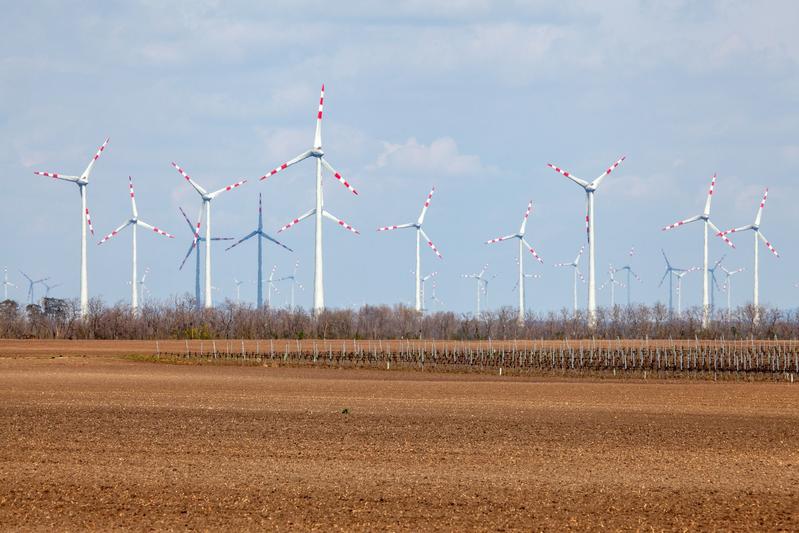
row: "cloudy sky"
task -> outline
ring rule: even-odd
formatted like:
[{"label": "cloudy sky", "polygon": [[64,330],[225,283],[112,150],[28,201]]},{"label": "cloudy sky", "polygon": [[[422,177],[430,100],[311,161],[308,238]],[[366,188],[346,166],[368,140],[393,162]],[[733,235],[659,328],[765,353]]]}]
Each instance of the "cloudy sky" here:
[{"label": "cloudy sky", "polygon": [[[551,265],[572,259],[584,240],[584,195],[577,186],[545,167],[549,161],[591,180],[622,154],[629,156],[596,194],[597,278],[604,280],[609,263],[622,266],[631,245],[638,250],[632,264],[644,282],[632,284],[634,301],[665,301],[666,290],[657,286],[663,271],[662,246],[679,267],[701,264],[701,226],[697,224],[663,234],[661,226],[701,212],[711,174],[719,173],[712,218],[723,229],[751,222],[765,186],[771,189],[761,228],[782,255],[777,259],[761,248],[761,301],[792,308],[798,295],[796,211],[789,206],[798,194],[799,148],[799,35],[795,30],[799,4],[792,2],[695,1],[518,2],[410,2],[22,2],[5,5],[0,28],[0,169],[3,179],[0,265],[8,265],[10,279],[22,286],[18,269],[62,283],[53,296],[77,296],[79,270],[79,198],[76,186],[33,175],[34,170],[79,174],[107,135],[112,140],[90,179],[89,204],[98,239],[128,218],[127,176],[135,177],[141,218],[177,235],[172,241],[142,232],[139,241],[140,270],[150,266],[149,289],[159,298],[193,291],[193,268],[177,269],[192,237],[177,207],[197,216],[198,196],[169,164],[174,160],[210,190],[246,177],[250,182],[214,201],[214,234],[239,238],[256,226],[258,193],[263,193],[267,231],[271,232],[314,205],[314,164],[308,160],[264,182],[256,178],[311,145],[319,86],[326,83],[324,142],[329,161],[360,190],[357,198],[328,176],[324,183],[327,209],[363,232],[358,237],[325,223],[326,303],[335,307],[375,303],[413,302],[414,232],[375,233],[377,226],[414,221],[430,186],[438,187],[425,224],[445,260],[423,250],[423,272],[438,271],[438,296],[451,310],[466,311],[474,307],[474,285],[460,276],[490,265],[489,306],[513,305],[516,245],[484,245],[484,240],[516,231],[528,200],[535,202],[527,234],[546,264],[528,262],[528,271],[544,275],[528,284],[528,306],[538,312],[571,305],[571,272]],[[123,234],[100,247],[90,244],[90,294],[114,302],[129,299],[130,235]],[[279,236],[296,254],[268,245],[266,264],[285,274],[299,258],[303,305],[311,304],[313,224],[309,219]],[[233,278],[255,280],[255,242],[228,251],[214,249],[214,283],[226,297],[235,297]],[[716,239],[711,240],[711,259],[726,253],[725,265],[748,269],[735,279],[734,304],[751,299],[752,237],[738,234],[734,251]],[[701,303],[701,277],[694,273],[685,278],[685,305]],[[255,284],[242,285],[242,299],[254,300]],[[598,293],[599,305],[609,304],[609,291]],[[274,302],[286,302],[286,286]],[[24,287],[10,294],[24,299]]]}]

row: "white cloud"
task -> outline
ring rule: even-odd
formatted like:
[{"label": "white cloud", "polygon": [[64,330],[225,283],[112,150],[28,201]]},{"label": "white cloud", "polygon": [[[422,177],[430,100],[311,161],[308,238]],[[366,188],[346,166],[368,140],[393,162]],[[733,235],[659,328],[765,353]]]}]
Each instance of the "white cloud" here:
[{"label": "white cloud", "polygon": [[413,137],[401,144],[396,144],[388,142],[383,142],[383,150],[370,170],[384,169],[390,171],[416,174],[421,173],[434,175],[457,176],[474,176],[494,173],[496,169],[484,165],[478,155],[461,154],[456,143],[451,137],[444,137],[436,139],[428,145],[421,144]]}]

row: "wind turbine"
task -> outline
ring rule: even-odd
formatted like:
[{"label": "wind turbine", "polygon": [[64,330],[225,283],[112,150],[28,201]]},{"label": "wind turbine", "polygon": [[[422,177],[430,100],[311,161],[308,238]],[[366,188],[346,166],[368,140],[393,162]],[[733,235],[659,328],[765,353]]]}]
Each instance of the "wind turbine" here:
[{"label": "wind turbine", "polygon": [[425,285],[427,281],[433,278],[437,275],[437,271],[435,271],[421,278],[421,288],[422,312],[426,311],[426,308],[424,307],[425,297]]},{"label": "wind turbine", "polygon": [[[110,139],[107,138],[90,161],[84,172],[79,176],[71,176],[48,172],[42,172],[36,171],[34,174],[75,183],[78,187],[81,199],[81,249],[80,272],[80,314],[81,318],[85,318],[88,313],[88,284],[87,257],[86,224],[94,236],[94,233],[87,204],[87,188],[89,181],[89,177],[96,162],[106,147]],[[84,225],[84,217],[85,219],[86,225]]]},{"label": "wind turbine", "polygon": [[315,315],[324,310],[323,260],[322,253],[322,217],[326,217],[342,227],[356,234],[360,234],[360,232],[324,209],[322,182],[322,170],[323,166],[345,187],[354,194],[358,194],[351,184],[347,181],[326,161],[322,147],[321,133],[324,93],[324,85],[322,85],[317,115],[314,139],[312,148],[289,160],[260,178],[262,180],[266,179],[283,170],[309,157],[316,157],[316,207],[301,215],[282,227],[279,232],[286,230],[311,215],[315,215],[315,252],[314,275],[314,295],[313,310]]},{"label": "wind turbine", "polygon": [[595,275],[595,248],[594,229],[595,225],[594,210],[594,194],[606,176],[610,174],[619,164],[627,158],[623,156],[591,182],[586,181],[577,177],[565,170],[548,163],[549,167],[575,182],[583,188],[586,194],[586,227],[588,246],[589,275],[588,284],[588,325],[592,330],[596,324],[596,298]]},{"label": "wind turbine", "polygon": [[444,302],[437,297],[437,284],[435,279],[433,279],[431,285],[432,285],[431,296],[430,300],[434,302],[440,306],[444,306]]},{"label": "wind turbine", "polygon": [[578,277],[584,284],[585,279],[579,269],[579,261],[584,250],[584,246],[581,246],[577,255],[572,262],[565,263],[558,263],[553,266],[558,267],[573,267],[573,314],[577,314],[577,299]]},{"label": "wind turbine", "polygon": [[51,278],[47,277],[36,280],[34,280],[30,277],[24,272],[20,270],[20,272],[27,280],[29,285],[27,293],[28,295],[29,304],[33,305],[34,301],[34,291],[35,285],[40,284],[45,284],[43,283]]},{"label": "wind turbine", "polygon": [[277,265],[274,265],[266,281],[267,285],[267,307],[270,308],[272,307],[271,302],[271,297],[273,289],[279,295],[279,291],[275,285],[276,281],[274,278],[276,271]]},{"label": "wind turbine", "polygon": [[518,266],[518,279],[517,284],[519,288],[518,317],[517,319],[519,323],[523,323],[525,314],[525,297],[524,274],[524,265],[523,260],[525,247],[529,250],[538,261],[543,264],[543,260],[525,238],[526,228],[527,223],[532,207],[532,201],[529,201],[528,205],[519,229],[517,233],[500,237],[486,241],[486,244],[491,244],[514,238],[518,239],[518,256],[517,260]]},{"label": "wind turbine", "polygon": [[707,329],[709,321],[709,289],[708,266],[708,228],[712,228],[718,236],[722,237],[727,244],[734,248],[734,246],[730,240],[723,236],[718,228],[710,219],[710,212],[712,199],[717,176],[714,174],[708,191],[705,206],[701,214],[679,221],[662,228],[664,232],[695,221],[702,221],[704,234],[703,257],[703,305],[702,328]]},{"label": "wind turbine", "polygon": [[407,228],[416,228],[416,238],[415,297],[415,309],[420,313],[423,309],[423,292],[421,278],[421,263],[420,254],[421,238],[424,237],[428,245],[440,260],[444,258],[422,228],[425,216],[435,190],[434,186],[429,193],[423,205],[420,215],[415,223],[410,223],[381,227],[376,230],[379,232]]},{"label": "wind turbine", "polygon": [[[542,274],[534,273],[524,273],[523,276],[524,279],[537,279],[542,277]],[[517,280],[513,288],[512,287],[512,291],[515,291],[520,285],[519,280]],[[526,281],[522,281],[521,286],[524,286],[526,283]]]},{"label": "wind turbine", "polygon": [[[188,217],[183,209],[179,207],[180,212],[188,225],[193,237],[192,242],[179,268],[181,270],[192,252],[195,251],[195,304],[198,309],[202,306],[201,287],[200,248],[198,243],[205,242],[205,237],[200,235],[200,229],[202,216],[204,208],[201,208],[196,225],[192,224]],[[234,240],[234,237],[212,237],[211,241]]]},{"label": "wind turbine", "polygon": [[132,210],[132,214],[131,218],[103,238],[97,245],[101,245],[115,236],[126,227],[132,226],[132,260],[131,283],[131,309],[134,314],[138,313],[137,260],[137,228],[140,226],[157,234],[169,238],[174,238],[174,236],[162,230],[139,219],[135,197],[134,188],[132,177],[129,177],[129,191]]},{"label": "wind turbine", "polygon": [[658,286],[658,287],[662,286],[664,281],[668,276],[669,282],[669,317],[673,316],[673,276],[680,273],[685,271],[685,269],[677,268],[672,266],[670,262],[665,253],[665,251],[661,250],[663,256],[666,263],[666,269],[664,274]]},{"label": "wind turbine", "polygon": [[45,288],[45,292],[44,299],[50,298],[49,297],[49,295],[52,289],[56,288],[62,285],[63,284],[59,283],[51,285],[47,283],[45,282],[47,281],[42,281],[42,284]]},{"label": "wind turbine", "polygon": [[[627,295],[627,307],[630,307],[631,303],[631,277],[634,277],[637,281],[641,282],[640,278],[632,269],[631,265],[628,264],[624,266],[616,269],[616,272],[626,271],[626,275],[627,279],[626,281]],[[632,246],[628,253],[628,257],[631,258],[635,255],[635,248]]]},{"label": "wind turbine", "polygon": [[710,305],[711,313],[715,311],[715,290],[717,289],[721,290],[721,286],[719,285],[716,273],[717,270],[726,256],[727,254],[723,255],[714,263],[713,267],[707,268],[710,275],[711,286],[710,287]]},{"label": "wind turbine", "polygon": [[682,289],[681,291],[682,280],[685,275],[691,272],[700,270],[700,267],[693,267],[676,273],[675,275],[677,278],[677,285],[676,290],[678,298],[677,315],[679,318],[681,315],[681,299]]},{"label": "wind turbine", "polygon": [[744,271],[744,268],[739,268],[731,271],[727,269],[722,265],[721,268],[725,275],[725,281],[723,287],[727,295],[727,310],[728,320],[732,319],[731,318],[731,303],[732,283],[732,279],[731,279],[734,275]]},{"label": "wind turbine", "polygon": [[299,260],[296,260],[293,270],[291,275],[280,278],[274,281],[276,282],[285,281],[291,281],[290,298],[290,309],[293,310],[295,309],[295,287],[297,287],[301,290],[304,290],[302,284],[297,281],[297,272],[299,264]]},{"label": "wind turbine", "polygon": [[8,287],[17,287],[16,285],[8,280],[8,270],[6,266],[4,269],[3,290],[4,288],[4,301],[9,299],[8,298]]},{"label": "wind turbine", "polygon": [[476,313],[475,315],[478,319],[481,315],[481,306],[480,308],[481,300],[481,291],[485,290],[483,285],[487,285],[487,281],[484,276],[487,269],[489,265],[485,265],[480,272],[475,274],[467,274],[461,275],[465,278],[470,278],[475,279],[476,283]]},{"label": "wind turbine", "polygon": [[717,235],[726,239],[727,234],[750,230],[754,232],[754,277],[753,294],[754,316],[754,323],[759,323],[760,318],[759,295],[759,269],[758,240],[762,240],[766,247],[777,257],[779,257],[778,253],[770,242],[760,231],[760,226],[763,210],[768,194],[768,188],[766,188],[764,194],[757,211],[754,223],[740,227],[727,230],[723,232],[718,232]]},{"label": "wind turbine", "polygon": [[146,280],[151,268],[147,267],[144,272],[141,278],[138,282],[139,290],[139,298],[143,305],[145,298],[145,294],[149,294],[150,292],[146,284]]},{"label": "wind turbine", "polygon": [[624,287],[624,283],[623,283],[615,278],[615,273],[619,270],[614,268],[610,263],[608,271],[609,277],[599,288],[600,292],[602,290],[607,286],[609,286],[611,291],[611,308],[615,308],[615,288],[618,284],[619,287]]},{"label": "wind turbine", "polygon": [[[225,187],[212,192],[209,192],[198,184],[179,166],[175,162],[171,162],[172,166],[184,177],[195,190],[202,199],[206,222],[205,235],[206,246],[205,257],[205,308],[209,308],[213,307],[211,275],[211,239],[211,202],[217,197],[224,192],[229,191],[246,183],[246,179],[241,180]],[[200,223],[198,222],[194,240],[195,245],[199,239],[199,235]]]},{"label": "wind turbine", "polygon": [[[238,279],[234,277],[234,282],[236,290],[236,304],[238,305],[240,302],[240,286],[245,282],[238,280]],[[260,292],[260,285],[259,287],[259,294]]]},{"label": "wind turbine", "polygon": [[294,251],[263,231],[262,206],[262,202],[261,193],[259,193],[258,220],[258,226],[251,232],[226,249],[228,251],[241,243],[253,237],[258,237],[257,241],[258,245],[257,250],[257,299],[256,304],[259,310],[263,304],[263,295],[262,291],[263,277],[263,264],[262,239],[265,239],[278,245],[289,251]]}]

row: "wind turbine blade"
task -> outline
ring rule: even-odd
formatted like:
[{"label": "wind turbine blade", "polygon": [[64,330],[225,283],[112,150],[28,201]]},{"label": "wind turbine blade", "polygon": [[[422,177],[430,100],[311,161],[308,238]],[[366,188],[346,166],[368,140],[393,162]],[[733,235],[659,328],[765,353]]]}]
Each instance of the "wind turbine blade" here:
[{"label": "wind turbine blade", "polygon": [[579,251],[573,263],[574,263],[575,268],[579,263],[579,261],[584,251],[584,246],[585,245],[581,246]]},{"label": "wind turbine blade", "polygon": [[66,181],[73,182],[77,182],[80,178],[77,176],[69,176],[56,173],[35,171],[34,174],[37,175]]},{"label": "wind turbine blade", "polygon": [[135,219],[138,215],[137,207],[136,205],[134,188],[133,181],[131,176],[129,176],[129,188],[130,198],[132,206],[132,212]]},{"label": "wind turbine blade", "polygon": [[759,231],[757,233],[759,238],[761,239],[766,246],[775,256],[779,257],[779,255],[775,248],[772,245],[763,234]]},{"label": "wind turbine blade", "polygon": [[489,240],[484,243],[489,244],[491,244],[503,241],[514,238],[518,238],[521,236],[518,234],[511,234],[505,236],[499,237]]},{"label": "wind turbine blade", "polygon": [[160,235],[170,238],[174,238],[174,236],[164,231],[141,220],[137,220],[136,223]]},{"label": "wind turbine blade", "polygon": [[393,225],[391,226],[381,227],[377,229],[378,232],[387,231],[406,228],[415,227],[415,225],[411,223],[406,223],[408,224]]},{"label": "wind turbine blade", "polygon": [[261,231],[260,235],[262,236],[273,243],[278,245],[291,252],[294,250],[290,248],[274,238],[267,234]]},{"label": "wind turbine blade", "polygon": [[85,215],[87,224],[92,235],[94,235],[94,231],[93,226],[92,224],[89,210],[87,205],[85,211]]},{"label": "wind turbine blade", "polygon": [[766,188],[762,199],[759,206],[754,224],[755,226],[759,226],[761,221],[762,216],[762,212],[764,208],[767,199],[768,193],[768,188]]},{"label": "wind turbine blade", "polygon": [[293,158],[279,166],[275,168],[268,173],[260,177],[260,180],[264,180],[289,167],[303,160],[311,155],[311,151],[308,150]]},{"label": "wind turbine blade", "polygon": [[344,179],[339,172],[338,172],[328,163],[324,157],[321,157],[320,160],[323,166],[329,170],[339,182],[343,185],[354,194],[358,196],[358,192],[353,188],[351,184]]},{"label": "wind turbine blade", "polygon": [[[715,235],[723,240],[727,244],[734,249],[735,247],[734,243],[730,239],[726,237],[725,233],[719,230],[719,229],[712,221],[708,219],[708,223],[715,233]],[[719,262],[722,260],[720,258]]]},{"label": "wind turbine blade", "polygon": [[572,263],[557,263],[552,266],[557,267],[571,267],[575,265]]},{"label": "wind turbine blade", "polygon": [[537,253],[531,245],[525,240],[527,239],[522,238],[522,241],[536,259],[542,264],[543,264],[543,260],[542,259]]},{"label": "wind turbine blade", "polygon": [[668,277],[671,271],[671,270],[667,268],[665,272],[658,285],[658,287],[661,287],[666,278]]},{"label": "wind turbine blade", "polygon": [[239,187],[248,181],[245,179],[244,179],[232,184],[213,192],[209,195],[211,198],[215,198],[222,193]]},{"label": "wind turbine blade", "polygon": [[102,240],[97,243],[100,245],[117,235],[118,233],[126,227],[132,224],[132,221],[128,220],[103,238]]},{"label": "wind turbine blade", "polygon": [[529,201],[529,202],[519,230],[519,235],[524,235],[526,230],[526,225],[530,214],[532,209],[532,200]]},{"label": "wind turbine blade", "polygon": [[708,192],[706,202],[703,213],[707,217],[710,213],[712,198],[714,191],[716,181],[717,177],[715,173],[714,173]]},{"label": "wind turbine blade", "polygon": [[427,234],[425,233],[423,229],[419,228],[419,230],[421,234],[427,242],[428,245],[433,251],[440,259],[443,259],[443,257],[437,248]]},{"label": "wind turbine blade", "polygon": [[227,251],[235,247],[245,241],[249,239],[258,234],[258,230],[255,230],[248,234],[244,237],[240,239],[235,243],[224,250]]},{"label": "wind turbine blade", "polygon": [[171,162],[172,166],[184,177],[201,196],[205,196],[208,192],[193,180],[191,178],[183,169],[174,162]]},{"label": "wind turbine blade", "polygon": [[696,215],[698,216],[691,217],[687,219],[681,220],[669,225],[662,228],[662,231],[670,230],[689,223],[694,222],[701,219],[701,215]]},{"label": "wind turbine blade", "polygon": [[344,221],[336,217],[327,211],[323,210],[322,215],[338,224],[339,226],[347,230],[356,234],[360,234],[360,232]]},{"label": "wind turbine blade", "polygon": [[96,162],[106,147],[110,139],[108,137],[103,144],[99,148],[94,156],[90,162],[81,177],[82,178],[88,181],[89,176]]},{"label": "wind turbine blade", "polygon": [[320,96],[319,103],[315,133],[314,138],[314,148],[321,148],[322,144],[321,139],[321,129],[323,113],[324,88],[324,84],[322,84]]},{"label": "wind turbine blade", "polygon": [[588,182],[573,175],[567,171],[563,169],[552,164],[548,163],[547,166],[548,166],[557,172],[568,178],[584,188],[588,188],[589,184]]},{"label": "wind turbine blade", "polygon": [[189,227],[190,231],[194,234],[195,230],[194,226],[189,219],[182,207],[179,207],[179,209]]},{"label": "wind turbine blade", "polygon": [[190,246],[188,250],[179,267],[179,270],[181,270],[194,249],[196,245],[196,241],[190,245]]},{"label": "wind turbine blade", "polygon": [[235,238],[231,237],[213,237],[212,236],[211,241],[224,241],[235,240]]},{"label": "wind turbine blade", "polygon": [[729,234],[747,230],[754,229],[754,225],[750,224],[748,225],[747,225],[722,231],[717,233],[717,236],[721,236],[719,237],[725,236]]},{"label": "wind turbine blade", "polygon": [[282,232],[287,229],[295,225],[299,222],[312,215],[316,213],[316,209],[314,208],[300,216],[294,219],[290,222],[283,226],[278,230],[278,233]]},{"label": "wind turbine blade", "polygon": [[623,162],[626,158],[626,156],[622,156],[602,174],[593,181],[591,185],[594,189],[598,189],[601,183],[607,175],[608,175]]},{"label": "wind turbine blade", "polygon": [[427,197],[424,203],[419,217],[416,223],[420,225],[423,223],[426,212],[429,206],[434,193],[436,189],[433,186]]},{"label": "wind turbine blade", "polygon": [[575,267],[578,277],[584,284],[586,281],[582,273],[579,269],[580,268]]}]

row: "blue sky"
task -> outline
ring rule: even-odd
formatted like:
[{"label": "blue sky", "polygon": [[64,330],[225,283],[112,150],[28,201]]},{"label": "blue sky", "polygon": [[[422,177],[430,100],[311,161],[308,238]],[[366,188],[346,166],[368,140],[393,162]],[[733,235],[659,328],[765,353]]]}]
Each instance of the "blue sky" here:
[{"label": "blue sky", "polygon": [[[596,194],[597,276],[602,282],[609,263],[623,264],[630,245],[638,249],[632,265],[644,281],[633,285],[633,299],[649,303],[666,300],[666,289],[656,287],[663,270],[661,246],[680,267],[701,263],[701,226],[697,224],[663,234],[659,227],[700,212],[711,174],[719,175],[712,217],[721,228],[751,223],[764,187],[771,189],[761,228],[782,255],[778,260],[761,248],[761,302],[794,308],[797,294],[796,212],[790,206],[797,194],[799,69],[798,5],[792,1],[759,3],[731,1],[461,2],[242,2],[14,3],[5,7],[0,27],[0,168],[4,182],[0,223],[5,235],[0,260],[20,286],[19,269],[63,283],[53,295],[71,297],[78,293],[79,197],[75,186],[33,175],[34,170],[80,173],[106,135],[112,139],[92,176],[88,199],[98,239],[128,217],[127,175],[135,177],[140,216],[177,235],[174,241],[140,233],[139,268],[151,267],[148,287],[159,298],[193,291],[193,271],[176,269],[191,239],[177,206],[196,216],[199,205],[195,193],[169,165],[175,160],[209,190],[246,177],[250,183],[214,201],[214,234],[241,237],[255,227],[258,192],[264,194],[265,222],[269,233],[313,206],[313,164],[307,161],[261,183],[256,178],[311,145],[319,86],[326,83],[324,139],[329,161],[360,190],[357,198],[328,176],[324,179],[327,209],[363,232],[358,238],[330,224],[324,225],[327,305],[413,302],[414,232],[375,233],[377,226],[414,221],[430,186],[438,189],[424,226],[445,259],[423,250],[423,271],[438,270],[438,294],[451,310],[466,311],[474,307],[473,285],[460,277],[487,263],[492,274],[489,307],[515,304],[515,245],[508,243],[486,246],[484,240],[516,231],[528,200],[535,202],[527,237],[546,262],[542,267],[528,260],[528,271],[544,274],[528,284],[528,307],[539,312],[570,305],[570,272],[551,265],[572,259],[584,239],[584,198],[577,186],[545,167],[549,161],[591,180],[622,154],[629,156]],[[90,294],[114,302],[129,299],[130,234],[89,250]],[[303,305],[311,302],[313,225],[310,219],[280,235],[296,254],[269,245],[265,262],[285,274],[299,258]],[[255,246],[248,243],[226,253],[221,246],[214,251],[214,283],[230,298],[235,294],[232,278],[255,279]],[[735,279],[734,303],[751,299],[752,240],[748,234],[736,237],[737,250],[728,251],[718,239],[711,240],[711,259],[726,253],[725,265],[748,269]],[[690,274],[685,281],[684,304],[700,304],[701,277]],[[254,301],[255,286],[242,286],[242,298]],[[610,293],[601,292],[599,305],[609,304]]]}]

